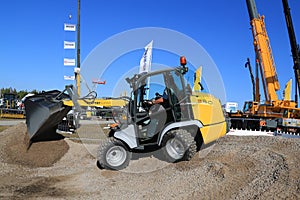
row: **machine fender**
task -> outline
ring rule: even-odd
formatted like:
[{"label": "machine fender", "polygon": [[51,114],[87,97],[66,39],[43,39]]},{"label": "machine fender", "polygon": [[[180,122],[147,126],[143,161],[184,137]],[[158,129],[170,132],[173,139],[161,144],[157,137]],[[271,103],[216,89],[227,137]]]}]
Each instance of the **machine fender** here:
[{"label": "machine fender", "polygon": [[199,129],[203,127],[203,125],[200,121],[196,120],[189,120],[191,121],[176,122],[169,125],[165,127],[161,133],[160,133],[158,145],[161,145],[162,141],[162,139],[167,132],[175,128],[180,128],[190,126],[196,125]]},{"label": "machine fender", "polygon": [[121,140],[126,144],[132,149],[137,147],[137,142],[135,133],[135,129],[134,125],[130,124],[132,125],[130,125],[126,128],[119,131],[117,131],[114,133],[114,137]]}]

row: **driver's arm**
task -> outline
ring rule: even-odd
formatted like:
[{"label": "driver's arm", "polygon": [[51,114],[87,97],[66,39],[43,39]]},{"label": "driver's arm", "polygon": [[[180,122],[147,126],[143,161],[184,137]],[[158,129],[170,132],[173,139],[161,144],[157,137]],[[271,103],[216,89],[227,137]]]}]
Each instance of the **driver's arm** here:
[{"label": "driver's arm", "polygon": [[152,101],[153,104],[156,104],[163,103],[164,100],[163,97],[160,97]]}]

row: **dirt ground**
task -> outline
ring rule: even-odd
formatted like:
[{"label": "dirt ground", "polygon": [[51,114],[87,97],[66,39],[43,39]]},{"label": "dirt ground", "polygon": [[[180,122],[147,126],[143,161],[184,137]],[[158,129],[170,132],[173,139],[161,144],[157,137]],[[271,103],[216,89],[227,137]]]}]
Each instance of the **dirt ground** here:
[{"label": "dirt ground", "polygon": [[95,155],[97,148],[97,137],[90,142],[79,142],[66,138],[61,140],[35,143],[28,149],[26,126],[23,122],[7,129],[0,133],[0,199],[300,199],[300,139],[287,139],[279,137],[251,136],[244,137],[234,136],[225,136],[212,145],[203,149],[190,161],[170,164],[158,159],[154,156],[148,154],[143,157],[135,156],[126,169],[119,171],[100,170],[96,165]]}]

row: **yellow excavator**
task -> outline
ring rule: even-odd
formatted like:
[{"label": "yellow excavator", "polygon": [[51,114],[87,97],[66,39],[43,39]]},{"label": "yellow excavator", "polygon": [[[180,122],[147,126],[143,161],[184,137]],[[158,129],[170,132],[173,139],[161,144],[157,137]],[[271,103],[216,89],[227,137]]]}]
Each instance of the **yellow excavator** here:
[{"label": "yellow excavator", "polygon": [[[300,132],[300,110],[297,106],[296,102],[289,99],[280,100],[278,97],[276,92],[280,90],[280,86],[277,75],[276,69],[269,38],[265,26],[264,17],[258,14],[254,0],[246,0],[252,29],[253,41],[256,58],[259,68],[265,99],[265,100],[262,104],[259,98],[259,95],[255,95],[254,101],[247,101],[244,105],[243,111],[234,115],[229,115],[232,128],[259,130],[259,129],[275,131],[276,130],[287,132]],[[256,91],[256,94],[260,91]]]},{"label": "yellow excavator", "polygon": [[[149,150],[147,149],[161,150],[165,158],[168,162],[175,162],[185,160],[190,160],[198,150],[200,150],[202,144],[207,144],[225,135],[228,129],[221,105],[220,100],[209,94],[198,91],[193,91],[185,79],[184,76],[188,70],[186,66],[186,58],[180,57],[180,66],[146,73],[136,74],[130,78],[126,78],[126,80],[132,90],[130,96],[122,98],[127,102],[125,106],[121,108],[114,108],[113,113],[115,123],[111,128],[107,139],[103,140],[100,145],[97,156],[97,160],[100,167],[104,168],[117,170],[125,168],[128,164],[131,158],[132,152],[141,152]],[[80,112],[80,108],[79,101],[84,100],[78,97],[76,89],[71,86],[67,86],[64,92],[56,91],[51,91],[30,97],[25,101],[26,117],[26,121],[29,137],[32,142],[43,140],[49,140],[60,121],[65,117],[72,107],[66,104],[66,100],[72,100],[74,112]],[[160,103],[154,103],[159,99],[161,99]]]}]

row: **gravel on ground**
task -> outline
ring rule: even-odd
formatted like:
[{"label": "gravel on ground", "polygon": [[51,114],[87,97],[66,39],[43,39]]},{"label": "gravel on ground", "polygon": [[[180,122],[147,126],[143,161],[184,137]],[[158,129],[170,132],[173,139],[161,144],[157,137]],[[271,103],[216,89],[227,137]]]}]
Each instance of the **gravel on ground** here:
[{"label": "gravel on ground", "polygon": [[29,148],[25,123],[20,123],[0,132],[0,199],[300,199],[300,139],[295,138],[289,139],[278,137],[254,136],[231,136],[227,135],[197,153],[191,161],[175,163],[167,163],[150,154],[135,155],[126,169],[119,171],[102,170],[97,167],[95,155],[98,145],[94,143],[76,142],[68,138],[52,141],[33,143]]}]

